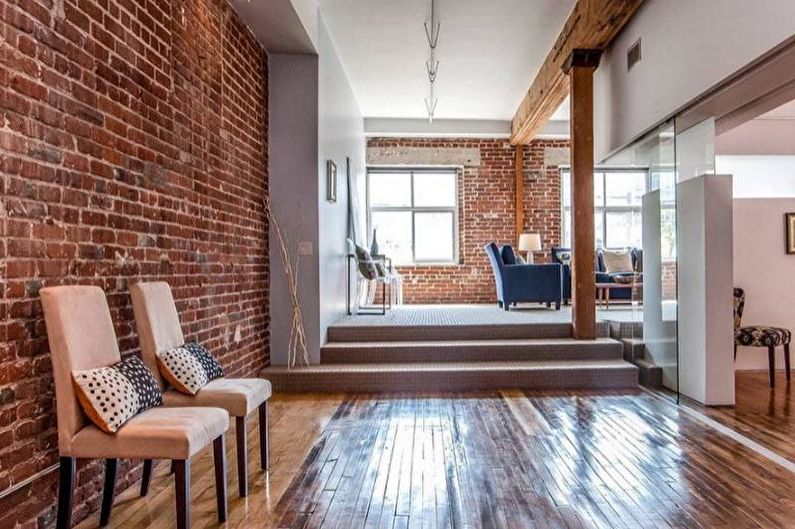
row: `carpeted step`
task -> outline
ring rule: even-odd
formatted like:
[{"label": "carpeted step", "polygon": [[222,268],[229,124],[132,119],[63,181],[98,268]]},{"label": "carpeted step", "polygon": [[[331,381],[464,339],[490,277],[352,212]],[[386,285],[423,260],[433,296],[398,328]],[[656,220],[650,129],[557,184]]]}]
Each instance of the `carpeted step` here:
[{"label": "carpeted step", "polygon": [[600,389],[636,387],[638,383],[638,367],[621,360],[610,360],[508,361],[494,362],[443,362],[372,364],[325,364],[301,368],[269,367],[262,372],[262,376],[270,380],[275,392],[372,392],[395,391],[457,391],[499,389]]},{"label": "carpeted step", "polygon": [[621,338],[620,341],[623,346],[624,359],[630,362],[635,363],[636,360],[644,359],[646,350],[644,342],[642,338]]},{"label": "carpeted step", "polygon": [[[333,325],[328,328],[328,342],[340,342],[435,341],[486,340],[537,339],[548,338],[570,338],[572,334],[572,324],[567,322],[553,322],[551,323],[444,325],[396,325],[371,323],[366,325],[345,324],[341,325]],[[598,337],[610,336],[607,322],[597,322]]]},{"label": "carpeted step", "polygon": [[337,342],[331,342],[321,348],[321,364],[403,363],[428,362],[478,362],[503,361],[580,360],[620,359],[622,355],[622,343],[609,338],[600,338],[594,341],[580,341],[569,338],[553,338],[549,339],[514,339],[439,341]]},{"label": "carpeted step", "polygon": [[635,363],[639,370],[639,383],[644,386],[656,389],[662,388],[662,378],[663,374],[661,366],[656,365],[649,361],[643,359],[639,359],[635,361]]}]

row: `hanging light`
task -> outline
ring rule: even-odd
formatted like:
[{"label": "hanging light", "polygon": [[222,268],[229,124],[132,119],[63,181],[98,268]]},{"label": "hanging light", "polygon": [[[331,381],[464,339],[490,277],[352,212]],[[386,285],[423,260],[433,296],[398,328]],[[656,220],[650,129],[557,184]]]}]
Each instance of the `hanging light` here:
[{"label": "hanging light", "polygon": [[430,5],[431,16],[430,17],[430,24],[427,20],[424,24],[425,32],[429,49],[429,58],[425,63],[426,70],[429,84],[428,95],[424,100],[426,109],[428,114],[429,123],[432,123],[438,102],[438,98],[435,95],[435,83],[439,68],[439,62],[436,58],[436,49],[439,37],[441,24],[435,20],[435,0],[431,0]]}]

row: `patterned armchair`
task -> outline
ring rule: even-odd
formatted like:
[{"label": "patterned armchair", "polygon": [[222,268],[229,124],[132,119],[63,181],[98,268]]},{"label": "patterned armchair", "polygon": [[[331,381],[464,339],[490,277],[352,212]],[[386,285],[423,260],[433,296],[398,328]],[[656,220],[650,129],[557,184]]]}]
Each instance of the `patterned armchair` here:
[{"label": "patterned armchair", "polygon": [[745,304],[745,294],[742,288],[734,288],[734,357],[736,361],[737,346],[764,347],[768,349],[770,381],[771,387],[775,387],[775,350],[777,346],[783,345],[787,382],[791,380],[790,357],[790,349],[791,333],[789,329],[765,326],[750,326],[742,327],[742,320]]}]

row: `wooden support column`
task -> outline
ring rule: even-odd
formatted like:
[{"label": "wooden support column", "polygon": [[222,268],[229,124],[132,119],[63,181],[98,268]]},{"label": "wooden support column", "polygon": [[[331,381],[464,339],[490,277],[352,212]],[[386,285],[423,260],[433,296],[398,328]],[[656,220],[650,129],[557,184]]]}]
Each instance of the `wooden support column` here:
[{"label": "wooden support column", "polygon": [[525,146],[520,144],[515,146],[515,220],[516,218],[514,244],[518,245],[519,236],[524,230],[524,174],[523,167]]},{"label": "wooden support column", "polygon": [[569,75],[570,93],[570,119],[572,214],[572,318],[575,338],[589,340],[596,339],[595,232],[593,118],[593,73],[598,64],[601,52],[597,50],[574,49],[562,69]]}]

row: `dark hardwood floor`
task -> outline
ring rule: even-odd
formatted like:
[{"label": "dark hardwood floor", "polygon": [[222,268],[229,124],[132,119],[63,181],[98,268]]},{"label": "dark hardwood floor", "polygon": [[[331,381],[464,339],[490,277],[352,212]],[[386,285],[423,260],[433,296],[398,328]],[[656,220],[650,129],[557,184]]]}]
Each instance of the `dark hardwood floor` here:
[{"label": "dark hardwood floor", "polygon": [[687,403],[706,415],[735,430],[795,463],[795,381],[787,384],[785,373],[781,371],[777,372],[775,389],[770,388],[768,372],[756,371],[752,372],[737,372],[735,378],[736,405],[732,407],[710,408]]},{"label": "dark hardwood floor", "polygon": [[279,528],[421,528],[642,527],[795,527],[795,481],[792,474],[702,424],[682,415],[672,404],[647,393],[539,393],[505,392],[429,397],[352,396],[344,402],[314,446],[305,464],[275,510]]},{"label": "dark hardwood floor", "polygon": [[[689,416],[669,400],[640,390],[625,392],[503,392],[433,395],[276,395],[270,400],[271,470],[266,474],[253,465],[249,468],[250,496],[238,497],[234,467],[229,470],[229,514],[226,529],[315,528],[363,529],[456,528],[744,528],[795,528],[795,475]],[[166,463],[157,466],[148,497],[138,498],[138,486],[131,487],[117,498],[109,526],[127,529],[174,528],[174,486]],[[192,529],[218,528],[211,450],[206,450],[192,460]],[[250,458],[257,458],[257,430],[249,429]],[[97,527],[97,513],[79,525],[83,529]],[[227,442],[228,460],[234,462],[234,443]]]}]

